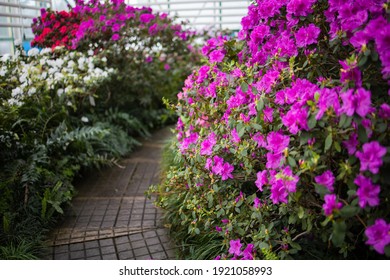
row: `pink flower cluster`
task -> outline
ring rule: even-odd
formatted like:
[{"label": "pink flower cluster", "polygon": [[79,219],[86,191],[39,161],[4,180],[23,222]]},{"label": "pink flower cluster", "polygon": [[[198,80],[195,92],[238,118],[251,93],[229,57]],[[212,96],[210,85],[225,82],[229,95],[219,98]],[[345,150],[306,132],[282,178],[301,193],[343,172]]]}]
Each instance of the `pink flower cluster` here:
[{"label": "pink flower cluster", "polygon": [[[245,172],[242,148],[253,144],[258,149],[247,155],[255,167],[255,184],[259,193],[270,194],[266,197],[274,204],[288,203],[290,194],[296,192],[302,182],[324,186],[326,193],[321,196],[323,213],[330,218],[341,213],[346,203],[340,193],[345,192],[343,178],[335,164],[327,162],[316,171],[317,162],[322,160],[320,154],[311,166],[299,158],[299,166],[288,154],[297,149],[291,143],[298,143],[303,134],[312,134],[309,140],[302,141],[301,146],[310,151],[322,144],[320,153],[333,148],[353,163],[345,163],[350,185],[354,185],[353,193],[357,208],[376,207],[380,205],[381,186],[377,178],[384,164],[384,158],[388,154],[385,140],[375,140],[373,131],[378,116],[384,120],[390,120],[390,105],[384,102],[387,95],[378,100],[372,87],[368,86],[366,74],[359,63],[368,51],[379,56],[378,71],[383,80],[381,86],[389,84],[390,72],[390,27],[383,4],[384,0],[354,0],[350,1],[328,0],[329,7],[316,0],[258,0],[248,8],[248,15],[241,20],[242,28],[238,37],[244,41],[244,48],[238,55],[239,65],[224,72],[220,66],[224,61],[228,51],[225,37],[210,39],[202,50],[210,63],[203,66],[187,79],[183,92],[179,94],[180,103],[186,106],[185,116],[195,119],[196,127],[180,127],[179,134],[189,134],[179,140],[180,146],[185,147],[184,154],[193,156],[199,151],[201,159],[205,161],[204,170],[221,177],[223,181],[234,178],[232,172]],[[314,79],[307,75],[295,75],[295,57],[303,57],[307,60],[302,69],[317,55],[325,55],[321,48],[329,45],[329,39],[340,40],[351,56],[332,61],[339,70],[339,77],[324,77],[319,74]],[[383,244],[389,244],[388,236],[384,232],[388,226],[384,220],[377,220],[376,224],[366,229],[367,243],[383,254]],[[240,239],[231,241],[229,253],[235,256],[242,256]],[[320,7],[330,29],[329,33],[313,12]],[[332,126],[340,128],[349,121],[348,126],[341,137],[332,131]],[[206,111],[199,113],[197,104],[206,104],[212,113]],[[327,132],[322,134],[324,143],[320,143],[315,133],[319,133],[318,129]],[[190,137],[192,129],[201,132],[196,140]],[[260,199],[256,197],[253,202],[256,209],[261,205]],[[223,133],[219,134],[218,125],[224,126]],[[334,143],[333,137],[340,137],[340,142]],[[248,73],[254,76],[245,80]]]}]

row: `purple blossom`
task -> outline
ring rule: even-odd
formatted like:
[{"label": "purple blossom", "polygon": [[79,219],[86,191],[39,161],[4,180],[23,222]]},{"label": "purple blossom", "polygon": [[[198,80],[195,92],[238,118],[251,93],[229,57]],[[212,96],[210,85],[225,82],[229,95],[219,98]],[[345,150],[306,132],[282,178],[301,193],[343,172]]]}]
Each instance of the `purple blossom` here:
[{"label": "purple blossom", "polygon": [[362,148],[363,149],[362,153],[361,151],[356,152],[356,158],[357,156],[360,160],[360,171],[363,171],[368,170],[374,174],[376,174],[379,172],[379,168],[383,165],[382,158],[387,152],[387,149],[383,147],[376,141],[371,141],[373,142],[365,143]]},{"label": "purple blossom", "polygon": [[356,113],[360,116],[364,118],[368,113],[372,111],[371,102],[371,95],[370,91],[368,91],[362,88],[360,88],[356,90],[355,94],[353,94],[353,90],[349,90],[347,91],[343,94],[341,96],[343,103],[341,110],[344,113],[348,116],[353,116],[354,113]]},{"label": "purple blossom", "polygon": [[270,107],[268,107],[266,106],[263,111],[264,115],[264,122],[267,122],[272,123],[273,121],[273,112],[274,110]]},{"label": "purple blossom", "polygon": [[356,151],[358,143],[359,145],[358,137],[356,133],[352,133],[349,138],[349,140],[343,141],[343,145],[347,148],[348,152],[349,155],[353,155]]},{"label": "purple blossom", "polygon": [[234,166],[226,162],[225,162],[222,167],[222,168],[221,172],[222,180],[226,180],[230,178],[233,179],[233,177],[232,173],[234,170]]},{"label": "purple blossom", "polygon": [[229,223],[229,220],[227,219],[222,219],[221,222],[225,224]]},{"label": "purple blossom", "polygon": [[217,232],[221,232],[222,230],[222,228],[218,226],[215,227],[215,228]]},{"label": "purple blossom", "polygon": [[280,153],[275,154],[271,152],[270,152],[266,154],[267,159],[266,168],[271,169],[275,169],[280,167],[282,163],[283,155],[284,154]]},{"label": "purple blossom", "polygon": [[216,137],[214,132],[212,132],[201,144],[200,155],[211,155],[213,150],[213,148],[216,143]]},{"label": "purple blossom", "polygon": [[267,171],[265,170],[257,173],[257,181],[256,179],[255,183],[257,187],[260,191],[263,191],[263,186],[267,184],[268,184],[268,182]]},{"label": "purple blossom", "polygon": [[306,106],[304,107],[300,106],[299,103],[295,103],[291,108],[287,113],[287,114],[282,117],[282,123],[286,126],[290,133],[295,134],[296,134],[303,129],[303,130],[307,130],[309,129],[308,124],[308,120],[309,110]]},{"label": "purple blossom", "polygon": [[223,165],[224,161],[223,158],[222,158],[218,156],[214,156],[213,160],[214,162],[214,166],[212,168],[212,172],[217,175],[222,175]]},{"label": "purple blossom", "polygon": [[250,243],[250,245],[249,243],[242,253],[243,257],[242,260],[252,260],[254,259],[253,254],[254,249],[254,245]]},{"label": "purple blossom", "polygon": [[283,203],[287,203],[288,192],[287,191],[281,180],[276,180],[272,186],[271,187],[271,193],[270,197],[272,201],[274,204]]},{"label": "purple blossom", "polygon": [[340,81],[343,83],[347,83],[351,81],[355,83],[356,86],[361,87],[362,85],[362,81],[361,72],[358,67],[356,61],[352,63],[348,63],[343,61],[339,61],[342,67],[340,76]]},{"label": "purple blossom", "polygon": [[210,69],[210,67],[206,65],[205,65],[201,67],[200,68],[198,72],[198,77],[196,81],[199,85],[200,84],[208,77],[208,73]]},{"label": "purple blossom", "polygon": [[281,132],[276,132],[272,131],[274,132],[270,132],[267,137],[267,144],[268,142],[267,149],[270,151],[274,153],[282,153],[288,146],[290,141],[290,137],[286,135],[285,135]]},{"label": "purple blossom", "polygon": [[257,143],[257,147],[264,147],[264,149],[267,145],[266,141],[265,140],[264,135],[263,135],[259,132],[256,133],[256,134],[252,136],[252,139]]},{"label": "purple blossom", "polygon": [[379,200],[380,186],[378,185],[374,185],[371,180],[371,179],[361,175],[358,175],[354,181],[355,184],[359,187],[356,193],[359,199],[359,207],[364,208],[367,204],[372,207],[375,206],[379,205]]},{"label": "purple blossom", "polygon": [[335,209],[339,209],[342,207],[342,203],[338,202],[336,202],[337,196],[334,194],[328,194],[324,196],[324,198],[325,202],[322,207],[326,216],[330,216],[333,212]]},{"label": "purple blossom", "polygon": [[379,112],[378,114],[380,118],[385,119],[390,119],[390,106],[387,104],[385,103],[380,106]]},{"label": "purple blossom", "polygon": [[168,71],[169,69],[170,71],[170,65],[168,64],[164,64],[164,70]]},{"label": "purple blossom", "polygon": [[155,18],[155,15],[151,14],[142,14],[140,17],[140,22],[144,23],[148,23],[149,22]]},{"label": "purple blossom", "polygon": [[222,61],[224,57],[225,56],[224,51],[219,50],[216,50],[212,51],[209,55],[209,61],[212,63],[217,62],[219,62],[217,63],[222,62]]},{"label": "purple blossom", "polygon": [[118,34],[113,34],[111,38],[113,41],[118,41],[120,39],[120,35]]},{"label": "purple blossom", "polygon": [[229,245],[230,243],[229,254],[233,254],[235,256],[240,256],[242,252],[241,251],[242,243],[241,245],[240,239],[235,239],[237,240],[230,240]]},{"label": "purple blossom", "polygon": [[283,185],[288,192],[295,192],[296,190],[296,186],[299,180],[299,177],[293,174],[291,169],[290,166],[287,166],[283,168],[282,172],[277,175],[280,176],[280,179],[276,179],[282,181]]},{"label": "purple blossom", "polygon": [[337,116],[340,114],[340,104],[338,94],[335,89],[323,88],[325,89],[321,89],[319,98],[318,105],[319,110],[316,116],[316,120],[320,120],[323,116],[326,111],[330,108],[334,108],[333,109]]},{"label": "purple blossom", "polygon": [[365,231],[365,235],[366,235],[368,239],[365,243],[374,247],[373,248],[379,253],[384,255],[384,249],[389,243],[390,245],[390,224],[387,224],[385,220],[381,219],[377,219],[374,224],[374,225],[368,227]]},{"label": "purple blossom", "polygon": [[269,26],[265,24],[261,24],[261,25],[256,26],[253,30],[250,37],[251,37],[251,41],[256,45],[260,45],[265,38],[270,34],[270,30]]},{"label": "purple blossom", "polygon": [[261,202],[259,198],[257,197],[255,197],[254,202],[254,203],[253,207],[257,209],[258,208],[261,206]]},{"label": "purple blossom", "polygon": [[231,130],[232,140],[234,143],[238,143],[240,142],[240,138],[238,134],[236,129],[234,128],[235,129]]},{"label": "purple blossom", "polygon": [[306,16],[314,11],[311,9],[312,5],[317,1],[315,0],[291,0],[287,5],[287,10],[288,14],[292,15],[292,14],[298,17],[301,16]]},{"label": "purple blossom", "polygon": [[335,178],[333,174],[330,170],[327,170],[321,175],[315,177],[315,181],[316,183],[324,186],[331,192],[335,191],[333,186],[335,182]]},{"label": "purple blossom", "polygon": [[299,47],[305,47],[312,44],[317,43],[317,39],[321,31],[318,27],[311,23],[306,27],[302,27],[295,33],[296,45]]},{"label": "purple blossom", "polygon": [[206,160],[205,169],[210,170],[210,168],[213,162],[212,163],[212,159],[208,158]]}]

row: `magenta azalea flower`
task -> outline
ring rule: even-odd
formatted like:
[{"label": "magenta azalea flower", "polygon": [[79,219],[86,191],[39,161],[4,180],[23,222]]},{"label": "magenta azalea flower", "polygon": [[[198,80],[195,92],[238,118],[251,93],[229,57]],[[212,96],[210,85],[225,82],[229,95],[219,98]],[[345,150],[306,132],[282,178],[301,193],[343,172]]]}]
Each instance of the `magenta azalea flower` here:
[{"label": "magenta azalea flower", "polygon": [[347,116],[351,116],[355,113],[364,118],[372,109],[371,104],[371,95],[370,91],[368,91],[362,88],[358,88],[360,89],[357,89],[355,94],[354,95],[352,89],[347,91],[343,94],[341,96],[343,103],[342,109],[341,109]]},{"label": "magenta azalea flower", "polygon": [[387,104],[385,103],[380,106],[380,109],[378,114],[380,118],[385,119],[390,119],[390,106]]},{"label": "magenta azalea flower", "polygon": [[306,16],[311,13],[312,13],[313,10],[311,9],[312,5],[317,1],[315,0],[291,0],[287,5],[287,12],[296,16]]},{"label": "magenta azalea flower", "polygon": [[238,134],[236,129],[234,128],[231,132],[232,137],[232,141],[235,143],[239,143],[240,142],[240,138]]},{"label": "magenta azalea flower", "polygon": [[293,174],[291,169],[290,166],[286,166],[282,171],[282,172],[278,174],[282,177],[281,178],[276,180],[281,180],[285,188],[288,192],[295,192],[296,190],[296,186],[299,180],[299,177]]},{"label": "magenta azalea flower", "polygon": [[216,50],[212,51],[209,55],[209,61],[212,62],[210,63],[219,62],[217,63],[222,62],[223,59],[225,55],[223,51],[219,50]]},{"label": "magenta azalea flower", "polygon": [[327,170],[321,175],[315,177],[315,181],[316,183],[324,186],[331,192],[335,191],[333,186],[335,181],[335,178],[333,174],[330,170]]},{"label": "magenta azalea flower", "polygon": [[272,201],[274,204],[283,203],[287,203],[288,201],[287,202],[288,193],[281,180],[276,180],[278,181],[275,181],[271,188],[271,193],[270,197]]},{"label": "magenta azalea flower", "polygon": [[263,111],[264,115],[264,122],[269,122],[270,124],[273,120],[273,112],[274,110],[270,107],[268,107],[266,106]]},{"label": "magenta azalea flower", "polygon": [[235,239],[237,240],[230,240],[229,245],[230,243],[229,254],[233,254],[235,256],[240,256],[242,252],[241,251],[242,243],[241,245],[240,239]]},{"label": "magenta azalea flower", "polygon": [[254,203],[253,207],[257,209],[258,208],[261,206],[261,202],[259,198],[257,197],[255,197],[254,202]]},{"label": "magenta azalea flower", "polygon": [[317,39],[321,31],[318,27],[313,24],[309,24],[309,26],[305,27],[301,27],[295,35],[296,41],[296,45],[299,47],[305,47],[311,44],[317,43]]},{"label": "magenta azalea flower", "polygon": [[242,261],[243,260],[253,260],[254,256],[253,258],[254,245],[250,243],[250,244],[247,245],[247,246],[242,253],[243,255]]},{"label": "magenta azalea flower", "polygon": [[320,90],[320,97],[318,102],[318,106],[319,110],[316,116],[316,120],[320,120],[323,116],[326,111],[330,108],[334,108],[333,109],[337,116],[340,112],[340,104],[338,94],[335,89],[331,89],[325,88]]},{"label": "magenta azalea flower", "polygon": [[373,142],[365,143],[363,146],[363,152],[358,151],[357,153],[356,151],[356,155],[360,160],[360,171],[364,171],[368,170],[372,172],[373,174],[377,174],[379,172],[379,168],[383,165],[382,157],[387,153],[387,149],[383,147],[376,141],[371,141]]},{"label": "magenta azalea flower", "polygon": [[387,224],[385,220],[381,219],[377,219],[374,224],[374,225],[368,227],[365,231],[365,233],[368,238],[366,242],[366,244],[373,246],[373,247],[378,253],[383,254],[384,254],[384,249],[389,243],[390,245],[390,224]]},{"label": "magenta azalea flower", "polygon": [[229,178],[233,179],[233,177],[232,173],[234,170],[234,166],[226,162],[225,162],[222,167],[221,173],[222,179],[223,180],[227,180]]},{"label": "magenta azalea flower", "polygon": [[354,182],[359,187],[356,193],[359,199],[359,207],[364,208],[367,204],[372,207],[375,206],[379,205],[379,200],[380,186],[378,185],[374,185],[370,179],[364,176],[360,175],[358,175]]},{"label": "magenta azalea flower", "polygon": [[143,23],[147,23],[154,19],[155,17],[155,15],[151,14],[142,14],[140,17],[140,21]]},{"label": "magenta azalea flower", "polygon": [[267,148],[268,150],[275,153],[281,153],[285,150],[284,149],[288,147],[290,141],[290,137],[285,135],[281,132],[273,132],[275,131],[268,133],[267,140],[268,145]]},{"label": "magenta azalea flower", "polygon": [[200,155],[211,155],[213,150],[214,145],[216,144],[215,134],[213,131],[201,144]]},{"label": "magenta azalea flower", "polygon": [[257,173],[257,180],[255,182],[256,185],[260,191],[263,191],[263,186],[266,184],[268,184],[267,171],[265,170]]},{"label": "magenta azalea flower", "polygon": [[118,34],[113,34],[111,38],[113,41],[118,41],[120,39],[120,35]]},{"label": "magenta azalea flower", "polygon": [[343,145],[347,148],[348,152],[349,155],[353,155],[356,151],[358,143],[359,145],[358,137],[356,133],[352,133],[354,134],[351,134],[349,140],[345,141],[343,141]]},{"label": "magenta azalea flower", "polygon": [[282,163],[283,155],[282,153],[275,154],[271,152],[270,152],[266,154],[267,159],[266,168],[271,169],[275,169],[280,167]]},{"label": "magenta azalea flower", "polygon": [[324,196],[325,203],[322,205],[325,215],[330,216],[333,212],[335,209],[339,209],[342,207],[342,203],[338,202],[336,202],[337,196],[334,194],[328,194]]},{"label": "magenta azalea flower", "polygon": [[267,144],[263,135],[259,132],[258,132],[254,135],[253,135],[252,139],[257,143],[257,147],[266,147],[267,145]]},{"label": "magenta azalea flower", "polygon": [[218,226],[215,227],[215,228],[217,232],[221,232],[222,230],[222,228]]}]

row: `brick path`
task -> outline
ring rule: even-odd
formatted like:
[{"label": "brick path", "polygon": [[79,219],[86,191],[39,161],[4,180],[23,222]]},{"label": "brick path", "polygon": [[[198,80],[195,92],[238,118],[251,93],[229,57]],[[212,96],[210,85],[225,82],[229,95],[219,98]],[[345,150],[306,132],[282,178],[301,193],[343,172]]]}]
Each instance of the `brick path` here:
[{"label": "brick path", "polygon": [[66,211],[64,221],[50,235],[51,250],[49,258],[54,259],[150,259],[174,259],[175,255],[173,247],[168,237],[168,232],[162,224],[162,214],[144,194],[151,184],[157,184],[159,177],[159,163],[161,159],[161,153],[164,142],[171,134],[168,128],[155,132],[150,139],[146,141],[127,159],[120,163],[124,168],[115,167],[109,168],[102,171],[93,173],[77,186],[78,194],[72,201],[73,207]]}]

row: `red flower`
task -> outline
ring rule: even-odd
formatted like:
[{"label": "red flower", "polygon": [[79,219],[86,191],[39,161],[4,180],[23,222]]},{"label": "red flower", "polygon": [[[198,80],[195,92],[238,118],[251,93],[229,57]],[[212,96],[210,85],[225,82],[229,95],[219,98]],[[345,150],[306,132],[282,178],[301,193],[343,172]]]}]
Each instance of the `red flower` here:
[{"label": "red flower", "polygon": [[62,26],[60,29],[60,33],[63,34],[67,32],[67,27],[66,26]]}]

